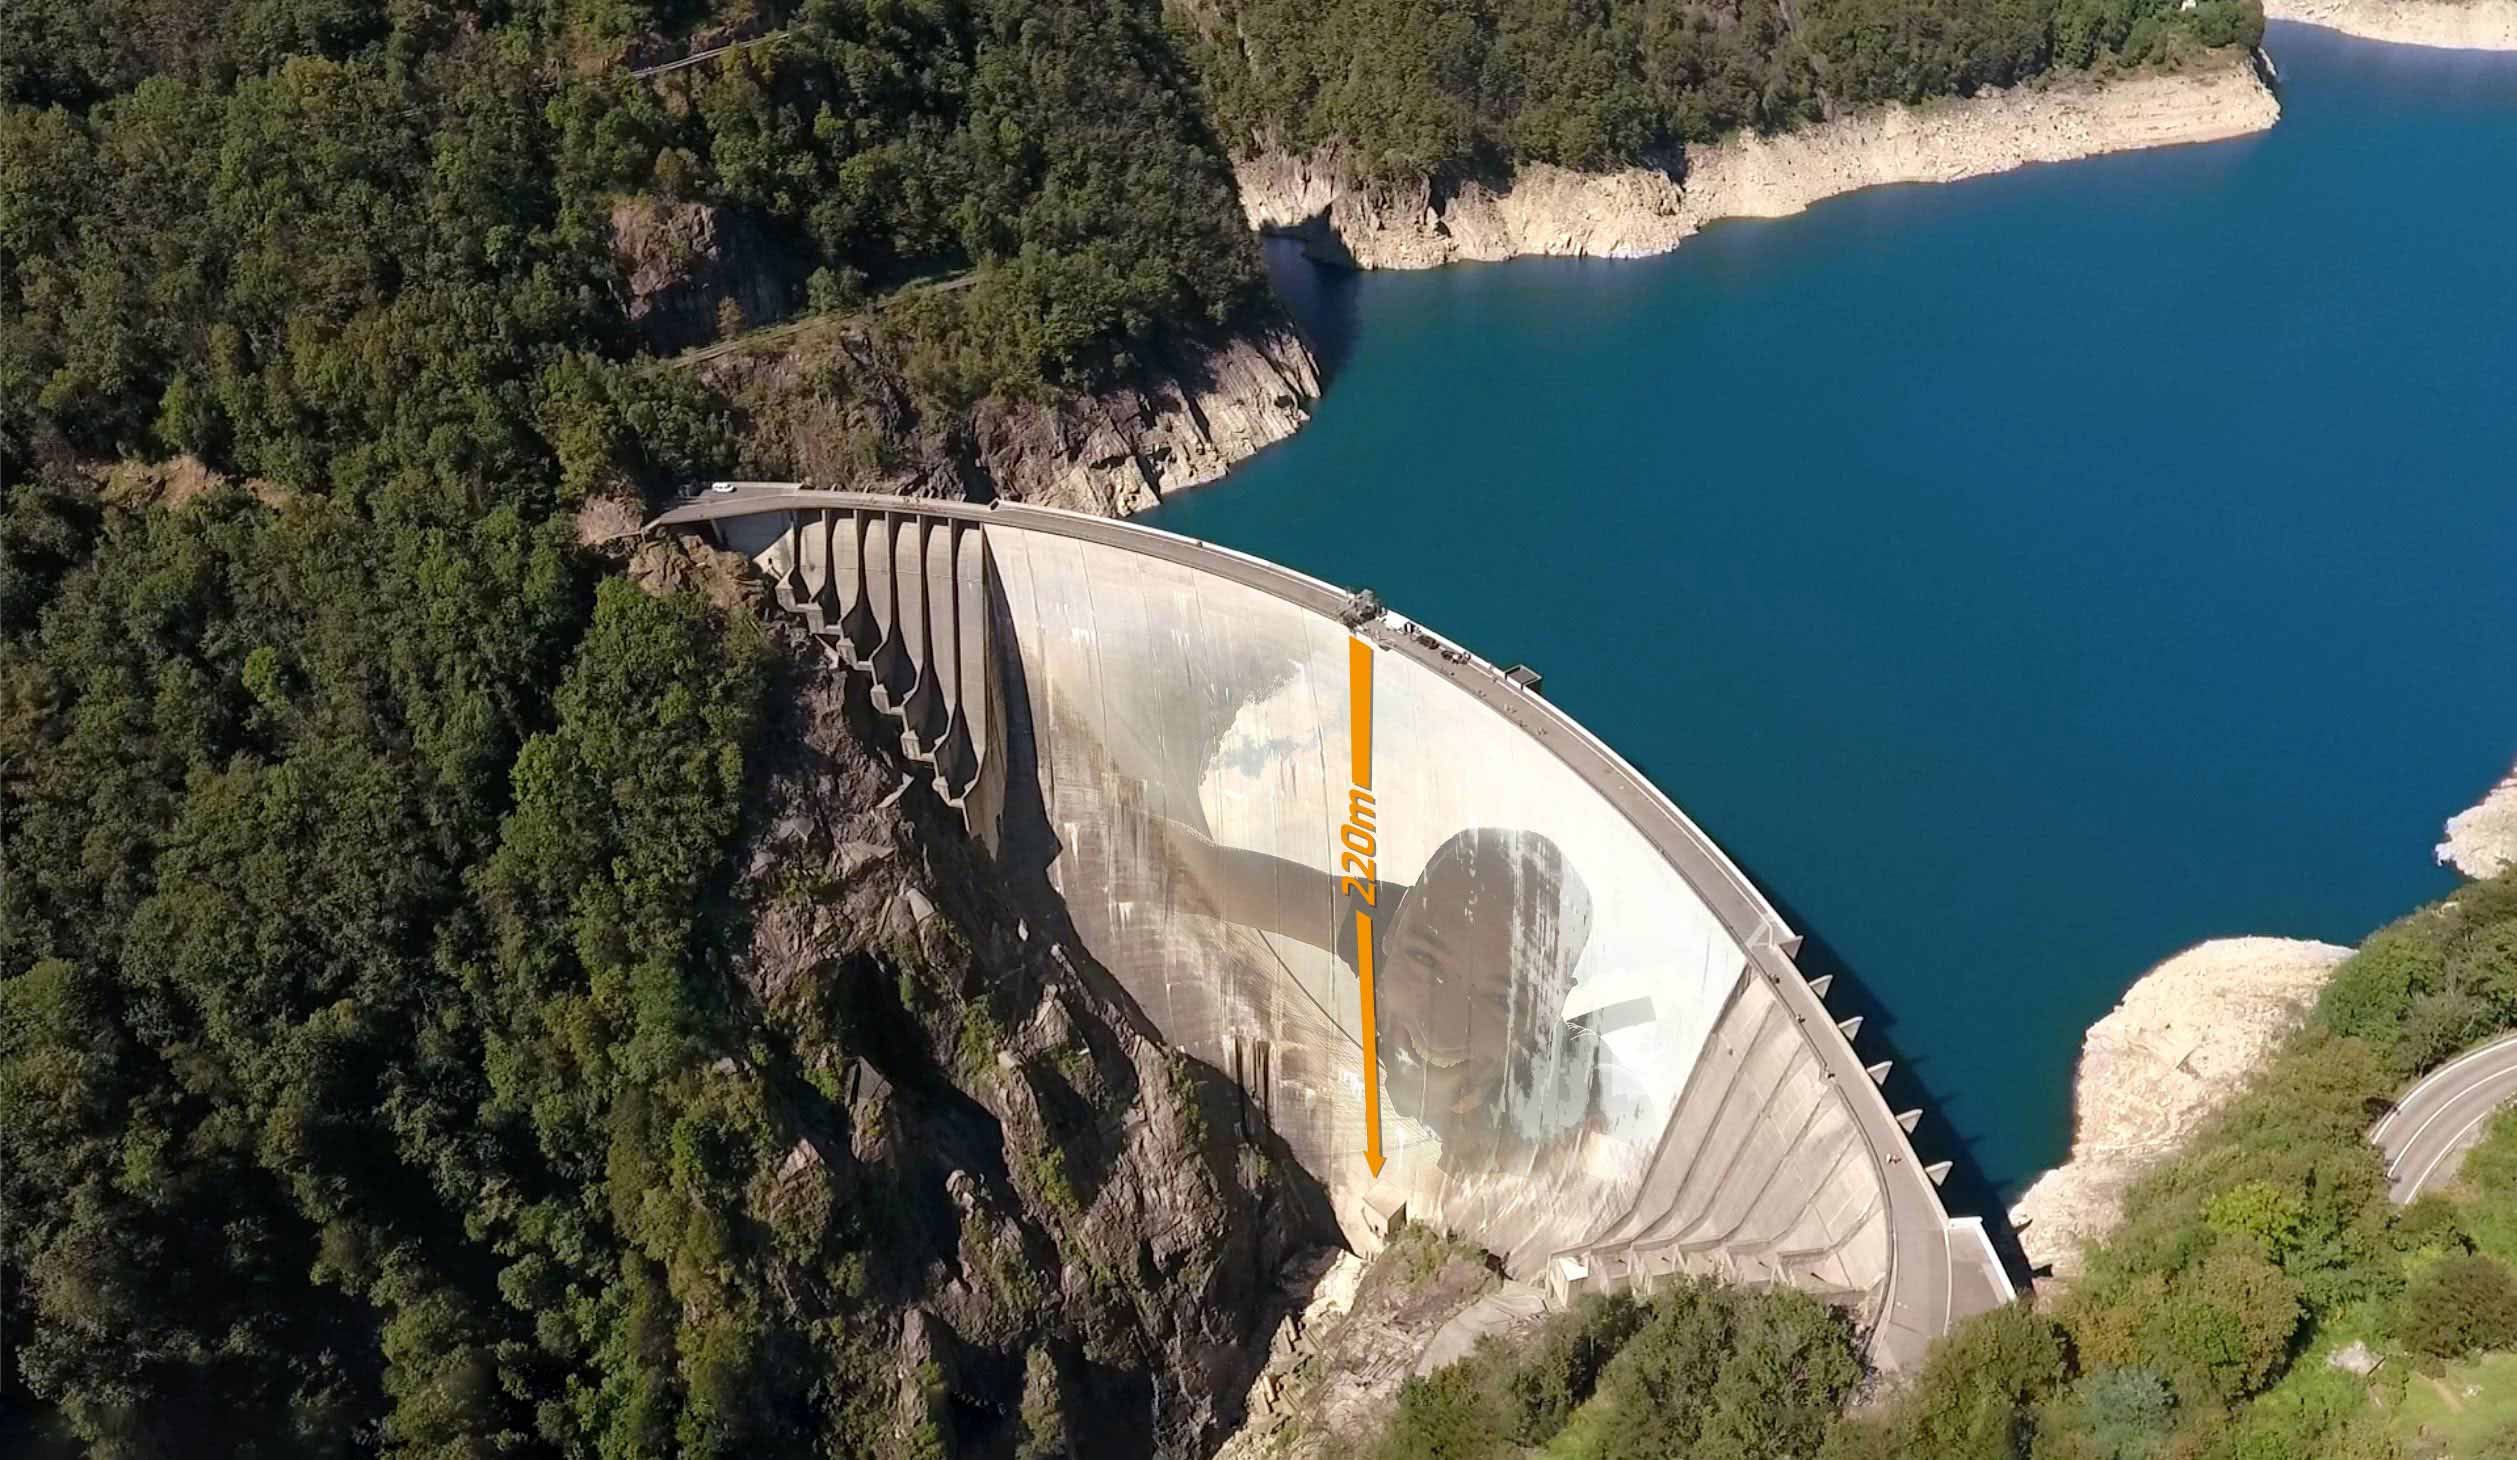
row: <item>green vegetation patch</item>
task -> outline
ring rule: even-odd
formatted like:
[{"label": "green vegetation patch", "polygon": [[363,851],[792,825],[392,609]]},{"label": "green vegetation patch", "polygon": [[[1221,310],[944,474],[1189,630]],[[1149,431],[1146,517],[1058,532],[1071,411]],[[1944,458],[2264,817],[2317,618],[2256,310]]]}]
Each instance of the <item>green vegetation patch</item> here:
[{"label": "green vegetation patch", "polygon": [[1676,164],[1682,147],[1741,129],[1783,130],[1854,105],[1958,96],[2079,67],[2171,64],[2204,48],[2259,44],[2264,20],[2256,0],[2029,0],[1998,4],[1921,0],[1757,0],[1717,5],[1695,0],[1216,0],[1190,9],[1195,56],[1225,137],[1245,149],[1264,139],[1303,149],[1338,143],[1371,178],[1453,180],[1534,161],[1584,169]]},{"label": "green vegetation patch", "polygon": [[[883,318],[887,344],[928,399],[957,408],[990,393],[1038,393],[1126,372],[1150,342],[1266,308],[1256,247],[1154,0],[987,0],[871,6],[806,0],[773,45],[748,47],[650,81],[629,75],[619,38],[690,30],[750,8],[643,0],[527,0],[474,13],[440,5],[286,5],[257,0],[29,0],[0,29],[0,480],[16,481],[47,446],[98,459],[194,453],[215,468],[318,492],[366,487],[412,464],[474,492],[584,488],[612,474],[685,479],[729,464],[724,403],[676,373],[612,378],[660,320],[633,321],[633,269],[699,267],[703,240],[731,274],[719,324],[740,329],[939,275],[966,276],[963,288],[922,292]],[[645,220],[641,259],[615,257],[615,219]]]},{"label": "green vegetation patch", "polygon": [[2517,1353],[2496,1353],[2471,1362],[2450,1365],[2440,1374],[2415,1376],[2406,1384],[2401,1406],[2394,1417],[2393,1434],[2407,1454],[2446,1460],[2495,1460],[2517,1454]]},{"label": "green vegetation patch", "polygon": [[1531,1453],[1586,1460],[1810,1454],[1831,1425],[1838,1405],[1861,1377],[1851,1325],[1843,1314],[1795,1291],[1756,1291],[1686,1280],[1645,1300],[1623,1295],[1587,1298],[1545,1320],[1535,1334],[1514,1345],[1487,1338],[1469,1357],[1403,1386],[1397,1411],[1371,1452],[1376,1460],[1512,1460]]}]

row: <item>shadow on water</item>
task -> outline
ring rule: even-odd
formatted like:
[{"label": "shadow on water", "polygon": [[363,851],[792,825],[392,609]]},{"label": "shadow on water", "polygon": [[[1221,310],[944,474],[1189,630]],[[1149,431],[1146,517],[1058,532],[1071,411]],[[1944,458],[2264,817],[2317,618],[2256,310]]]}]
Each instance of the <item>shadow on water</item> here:
[{"label": "shadow on water", "polygon": [[1299,240],[1273,236],[1262,239],[1263,258],[1272,288],[1311,347],[1319,365],[1324,386],[1334,380],[1351,354],[1359,333],[1359,279],[1355,271],[1314,261],[1305,254]]},{"label": "shadow on water", "polygon": [[1944,1208],[1953,1216],[1980,1216],[1993,1249],[2013,1283],[2025,1291],[2033,1271],[2008,1217],[2009,1206],[1975,1157],[1969,1136],[1928,1093],[1925,1070],[1898,1055],[1894,1033],[1898,1018],[1799,911],[1742,863],[1742,868],[1791,927],[1801,933],[1804,942],[1794,961],[1807,980],[1833,976],[1824,1001],[1838,1020],[1859,1016],[1863,1021],[1854,1044],[1865,1064],[1893,1061],[1883,1092],[1892,1111],[1920,1109],[1924,1114],[1911,1139],[1919,1159],[1926,1163],[1947,1159],[1954,1164],[1940,1191]]}]

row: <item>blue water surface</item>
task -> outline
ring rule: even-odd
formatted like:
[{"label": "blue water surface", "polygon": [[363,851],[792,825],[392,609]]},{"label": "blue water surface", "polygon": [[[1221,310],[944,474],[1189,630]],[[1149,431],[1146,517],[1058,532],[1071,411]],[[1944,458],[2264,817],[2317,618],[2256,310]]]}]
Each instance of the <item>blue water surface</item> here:
[{"label": "blue water surface", "polygon": [[1848,196],[1789,220],[1719,224],[1668,257],[1636,262],[1534,260],[1355,278],[1275,259],[1336,371],[1314,424],[1217,485],[1176,499],[1151,520],[1363,587],[1494,660],[1541,668],[1547,693],[1637,764],[1717,838],[1813,938],[1812,972],[1831,965],[1904,1071],[1895,1094],[1931,1105],[1920,1145],[1969,1158],[1976,1206],[2011,1195],[2068,1148],[2070,1072],[2082,1033],[2148,965],[2202,938],[2255,932],[2347,941],[2453,885],[2430,857],[2442,819],[2473,801],[2517,755],[2517,59],[2387,47],[2276,25],[2285,118],[2259,137]]}]

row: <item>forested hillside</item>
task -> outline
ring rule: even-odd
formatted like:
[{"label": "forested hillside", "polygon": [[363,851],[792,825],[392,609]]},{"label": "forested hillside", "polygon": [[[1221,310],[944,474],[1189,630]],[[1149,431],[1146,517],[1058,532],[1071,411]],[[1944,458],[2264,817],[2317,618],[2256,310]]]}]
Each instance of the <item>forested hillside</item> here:
[{"label": "forested hillside", "polygon": [[1682,148],[1739,128],[1784,129],[1855,105],[1969,94],[2063,70],[2173,64],[2202,48],[2260,43],[2263,21],[2258,0],[2251,0],[1987,0],[1320,0],[1177,0],[1220,126],[1233,148],[1349,146],[1367,172],[1387,177],[1493,174],[1525,161],[1592,169],[1638,164],[1677,167]]},{"label": "forested hillside", "polygon": [[[1202,1117],[1200,1086],[1011,939],[972,870],[931,871],[915,814],[839,723],[796,724],[794,667],[738,594],[642,593],[575,528],[589,493],[631,499],[744,464],[745,421],[688,373],[651,365],[613,227],[623,207],[708,216],[791,265],[743,294],[843,312],[911,277],[960,278],[867,326],[937,416],[1124,376],[1145,344],[1268,309],[1223,166],[1150,3],[814,4],[760,16],[691,4],[276,0],[21,0],[0,23],[0,1223],[1,1449],[48,1429],[100,1456],[1070,1453],[1065,1409],[1104,1411],[1127,1443],[1196,1445],[1223,1413],[1276,1233],[1306,1230],[1273,1201],[1293,1178]],[[799,906],[829,910],[776,948],[813,975],[765,982],[756,929]],[[1035,1077],[1012,1024],[1054,1003],[1066,1061]],[[628,68],[733,36],[762,42],[650,80]],[[843,788],[774,817],[763,809],[801,775]],[[886,920],[914,892],[941,915]]]},{"label": "forested hillside", "polygon": [[296,487],[339,491],[410,468],[476,484],[535,476],[579,490],[612,466],[684,471],[701,406],[668,375],[625,378],[600,366],[631,348],[608,214],[624,197],[696,202],[732,210],[796,261],[790,305],[835,307],[915,273],[977,268],[976,281],[895,322],[923,380],[951,401],[1091,376],[1167,326],[1215,322],[1259,303],[1257,259],[1150,6],[1019,0],[952,6],[806,4],[776,39],[649,83],[628,77],[613,37],[689,18],[693,6],[236,3],[198,7],[167,0],[28,0],[0,39],[0,444],[20,473],[51,442],[82,455],[188,452]]}]

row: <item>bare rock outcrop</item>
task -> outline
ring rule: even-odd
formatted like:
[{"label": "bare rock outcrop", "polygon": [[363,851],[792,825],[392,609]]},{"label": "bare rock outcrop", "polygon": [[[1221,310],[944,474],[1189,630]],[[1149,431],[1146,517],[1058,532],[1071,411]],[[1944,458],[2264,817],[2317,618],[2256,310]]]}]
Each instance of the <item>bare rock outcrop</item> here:
[{"label": "bare rock outcrop", "polygon": [[2085,1036],[2075,1087],[2075,1138],[2069,1160],[2034,1183],[2011,1212],[2028,1259],[2066,1278],[2077,1272],[2083,1250],[2118,1221],[2124,1191],[2151,1163],[2177,1148],[2195,1128],[2234,1095],[2289,1032],[2349,950],[2321,942],[2263,937],[2206,941],[2149,970]]},{"label": "bare rock outcrop", "polygon": [[686,533],[637,539],[617,538],[609,540],[616,547],[627,544],[626,575],[647,592],[665,597],[685,588],[694,589],[720,608],[734,610],[748,606],[759,590],[759,580],[751,562],[741,554],[713,546],[696,534]]},{"label": "bare rock outcrop", "polygon": [[1682,177],[1643,167],[1592,175],[1544,165],[1524,167],[1500,188],[1473,181],[1443,190],[1424,180],[1396,188],[1366,183],[1350,157],[1331,148],[1302,157],[1267,148],[1235,164],[1245,210],[1254,228],[1300,237],[1315,257],[1365,268],[1410,268],[1528,254],[1632,257],[1667,251],[1718,218],[1787,216],[1833,194],[1885,183],[1946,181],[2120,150],[2225,139],[2269,128],[2280,108],[2251,57],[2233,55],[2192,71],[1989,91],[1972,98],[1864,111],[1771,137],[1744,134],[1689,150]]},{"label": "bare rock outcrop", "polygon": [[800,261],[735,215],[705,203],[664,201],[641,195],[615,203],[610,215],[612,250],[621,271],[626,318],[650,349],[668,353],[719,339],[728,302],[734,306],[733,317],[754,326],[782,318],[792,307],[800,276]]},{"label": "bare rock outcrop", "polygon": [[1254,323],[1226,334],[1177,339],[1144,355],[1125,384],[1038,400],[989,398],[968,413],[940,419],[923,412],[895,348],[872,321],[858,318],[823,322],[784,339],[776,349],[732,351],[697,366],[705,379],[742,406],[750,425],[752,451],[767,472],[828,487],[983,500],[1004,498],[1119,517],[1142,510],[1174,492],[1215,480],[1240,460],[1292,434],[1308,419],[1321,390],[1317,364],[1303,339],[1282,323]]},{"label": "bare rock outcrop", "polygon": [[2517,863],[2517,769],[2513,769],[2475,805],[2449,819],[2444,826],[2444,839],[2436,848],[2436,860],[2476,879],[2491,877]]},{"label": "bare rock outcrop", "polygon": [[1150,507],[1170,493],[1217,480],[1236,463],[1293,434],[1308,419],[1321,389],[1315,360],[1291,330],[1272,329],[1178,350],[1135,383],[1065,401],[984,405],[973,423],[976,464],[1001,496],[1121,517]]},{"label": "bare rock outcrop", "polygon": [[2266,18],[2309,24],[2370,40],[2446,48],[2504,51],[2517,50],[2517,0],[2264,0]]},{"label": "bare rock outcrop", "polygon": [[[130,511],[155,506],[176,511],[231,484],[230,477],[212,469],[194,454],[184,453],[160,462],[131,459],[98,463],[88,468],[88,475],[96,483],[99,499]],[[289,489],[262,478],[247,478],[241,488],[265,506],[277,510],[288,506],[295,496]]]}]

